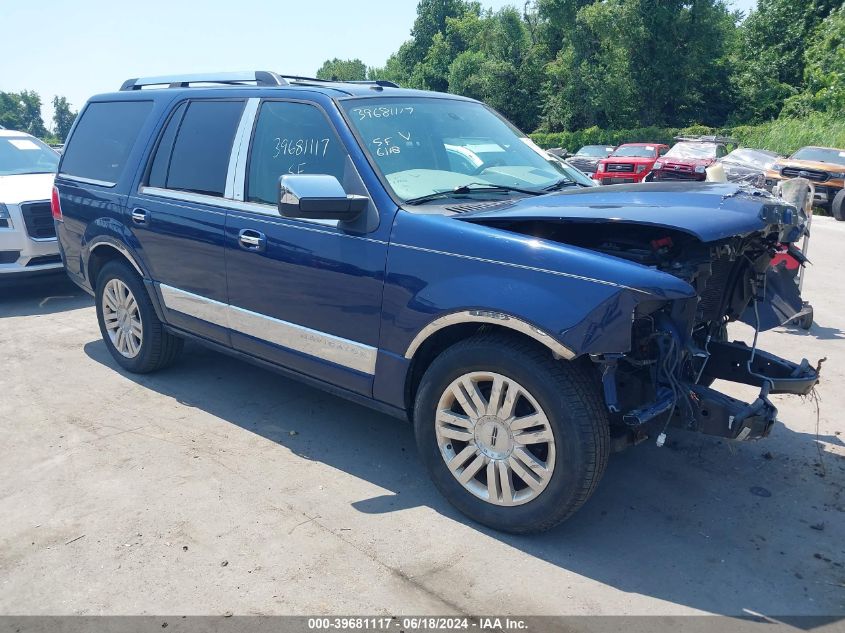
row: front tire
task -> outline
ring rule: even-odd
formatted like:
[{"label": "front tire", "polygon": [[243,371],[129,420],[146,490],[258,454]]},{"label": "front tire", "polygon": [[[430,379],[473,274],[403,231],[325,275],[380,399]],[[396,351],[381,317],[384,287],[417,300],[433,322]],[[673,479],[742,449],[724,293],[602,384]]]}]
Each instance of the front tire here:
[{"label": "front tire", "polygon": [[609,453],[609,420],[594,377],[578,362],[556,361],[546,349],[508,336],[482,334],[456,344],[437,357],[422,378],[414,409],[415,434],[420,454],[436,486],[451,504],[473,520],[497,530],[520,534],[545,531],[568,518],[584,504],[596,488],[605,468]]},{"label": "front tire", "polygon": [[183,340],[167,332],[158,318],[143,282],[134,270],[122,261],[110,261],[103,268],[98,276],[95,300],[98,322],[103,339],[113,358],[125,369],[134,373],[146,373],[163,368],[173,363],[182,349]]}]

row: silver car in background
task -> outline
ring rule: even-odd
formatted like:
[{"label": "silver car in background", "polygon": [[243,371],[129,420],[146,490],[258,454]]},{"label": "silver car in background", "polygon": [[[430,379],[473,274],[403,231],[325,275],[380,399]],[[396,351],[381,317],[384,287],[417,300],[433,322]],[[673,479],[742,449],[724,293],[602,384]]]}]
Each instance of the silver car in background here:
[{"label": "silver car in background", "polygon": [[59,160],[59,154],[35,137],[23,132],[1,129],[0,134],[0,280],[62,269],[63,265],[60,256],[50,204],[54,176]]}]

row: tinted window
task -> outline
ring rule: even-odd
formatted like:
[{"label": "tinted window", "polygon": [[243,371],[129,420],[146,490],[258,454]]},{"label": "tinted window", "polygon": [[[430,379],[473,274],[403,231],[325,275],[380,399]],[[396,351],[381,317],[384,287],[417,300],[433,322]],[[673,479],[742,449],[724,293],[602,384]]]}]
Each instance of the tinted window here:
[{"label": "tinted window", "polygon": [[193,101],[187,107],[178,129],[170,158],[166,181],[167,188],[215,196],[223,196],[229,160],[234,138],[244,105],[244,101]]},{"label": "tinted window", "polygon": [[117,182],[125,166],[127,158],[136,140],[140,130],[152,109],[152,101],[122,101],[112,102],[90,103],[84,111],[64,152],[60,173],[110,183]]},{"label": "tinted window", "polygon": [[343,184],[346,159],[346,153],[329,121],[317,107],[299,103],[283,102],[265,102],[261,107],[250,151],[247,193],[247,201],[276,204],[278,180],[281,175],[302,173],[334,175]]},{"label": "tinted window", "polygon": [[166,187],[167,174],[170,164],[170,159],[176,135],[182,120],[183,114],[188,104],[182,103],[176,110],[170,118],[166,127],[160,139],[150,171],[148,182],[150,186],[163,188]]}]

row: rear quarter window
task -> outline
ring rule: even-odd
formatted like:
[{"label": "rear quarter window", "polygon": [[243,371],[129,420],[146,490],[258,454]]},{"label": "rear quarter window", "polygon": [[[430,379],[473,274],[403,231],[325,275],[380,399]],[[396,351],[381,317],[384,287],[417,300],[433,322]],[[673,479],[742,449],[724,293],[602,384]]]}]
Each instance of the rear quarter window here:
[{"label": "rear quarter window", "polygon": [[140,130],[146,121],[153,107],[152,101],[91,102],[84,111],[64,152],[59,174],[111,184],[118,181],[125,167],[127,159],[136,141]]}]

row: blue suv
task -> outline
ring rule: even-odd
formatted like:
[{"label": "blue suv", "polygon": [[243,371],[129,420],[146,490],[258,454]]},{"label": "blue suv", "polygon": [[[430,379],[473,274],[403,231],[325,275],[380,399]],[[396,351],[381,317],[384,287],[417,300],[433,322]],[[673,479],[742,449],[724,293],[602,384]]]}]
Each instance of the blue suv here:
[{"label": "blue suv", "polygon": [[[493,110],[469,98],[398,88],[389,82],[338,82],[251,72],[129,79],[118,92],[92,97],[75,122],[59,167],[52,203],[63,261],[71,279],[94,296],[101,333],[116,363],[130,372],[149,372],[173,364],[185,339],[193,339],[413,423],[420,454],[435,483],[449,501],[472,519],[500,530],[523,533],[547,529],[573,514],[595,490],[611,451],[653,436],[661,444],[671,426],[741,441],[767,436],[778,414],[768,397],[772,393],[807,394],[817,382],[817,370],[726,339],[726,323],[741,319],[762,330],[780,325],[803,310],[793,271],[770,263],[778,252],[801,258],[793,243],[804,234],[804,213],[764,192],[726,184],[656,183],[595,188],[584,175],[547,154]],[[759,386],[759,398],[746,404],[710,388],[716,378]]]}]

